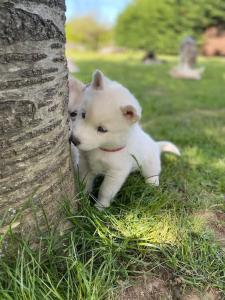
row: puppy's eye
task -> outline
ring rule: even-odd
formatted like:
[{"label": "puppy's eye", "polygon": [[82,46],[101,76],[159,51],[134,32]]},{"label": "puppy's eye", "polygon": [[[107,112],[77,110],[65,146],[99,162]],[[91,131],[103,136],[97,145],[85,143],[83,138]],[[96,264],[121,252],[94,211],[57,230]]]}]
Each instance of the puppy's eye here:
[{"label": "puppy's eye", "polygon": [[84,113],[83,111],[81,115],[84,120],[86,116],[86,115],[85,111]]},{"label": "puppy's eye", "polygon": [[98,132],[105,133],[109,131],[101,126],[100,125],[97,129]]},{"label": "puppy's eye", "polygon": [[70,117],[76,117],[77,116],[77,112],[75,111],[70,113]]}]

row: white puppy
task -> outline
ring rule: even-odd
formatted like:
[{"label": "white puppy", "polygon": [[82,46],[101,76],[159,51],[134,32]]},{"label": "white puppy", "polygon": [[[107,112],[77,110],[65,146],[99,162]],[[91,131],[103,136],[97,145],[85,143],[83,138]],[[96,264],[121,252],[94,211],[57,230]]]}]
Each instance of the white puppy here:
[{"label": "white puppy", "polygon": [[117,82],[110,80],[97,70],[93,75],[93,79],[90,85],[85,87],[81,82],[72,83],[69,107],[71,132],[70,141],[78,148],[81,155],[81,165],[79,164],[82,178],[85,179],[87,192],[91,192],[94,178],[100,174],[104,175],[104,179],[99,191],[98,200],[96,206],[99,210],[110,206],[110,203],[122,186],[130,173],[139,169],[144,177],[147,183],[157,186],[159,185],[159,175],[161,170],[160,153],[166,151],[180,155],[178,148],[170,142],[156,142],[147,134],[142,129],[138,122],[141,117],[141,108],[137,100],[127,89]]}]

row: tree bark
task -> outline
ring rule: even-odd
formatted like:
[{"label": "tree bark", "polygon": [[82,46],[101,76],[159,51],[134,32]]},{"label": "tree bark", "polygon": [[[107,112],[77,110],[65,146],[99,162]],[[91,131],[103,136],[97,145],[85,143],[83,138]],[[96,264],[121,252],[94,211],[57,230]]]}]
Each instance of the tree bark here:
[{"label": "tree bark", "polygon": [[[64,36],[65,6],[64,0],[0,0],[0,142],[0,218],[6,210],[21,210],[29,199],[31,206],[37,207],[42,204],[50,220],[58,216],[57,212],[59,200],[66,195],[72,196],[73,188],[73,179],[70,166],[68,138],[67,113],[68,90],[67,83],[67,66],[64,53],[65,35]],[[26,209],[20,224],[26,224],[27,229],[32,223],[33,219],[30,210]],[[40,224],[44,221],[39,219]]]}]

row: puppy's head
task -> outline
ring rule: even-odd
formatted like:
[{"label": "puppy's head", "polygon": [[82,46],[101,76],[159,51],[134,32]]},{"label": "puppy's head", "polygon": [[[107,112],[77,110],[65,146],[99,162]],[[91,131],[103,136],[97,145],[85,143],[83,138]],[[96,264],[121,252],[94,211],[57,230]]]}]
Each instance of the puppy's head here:
[{"label": "puppy's head", "polygon": [[141,116],[141,107],[133,95],[123,86],[116,82],[112,81],[103,75],[103,73],[98,70],[94,72],[91,84],[87,87],[82,89],[79,95],[79,107],[76,119],[72,120],[72,138],[80,150],[89,151],[100,147],[109,148],[114,148],[124,146],[126,145],[127,136],[135,123],[138,122]]}]

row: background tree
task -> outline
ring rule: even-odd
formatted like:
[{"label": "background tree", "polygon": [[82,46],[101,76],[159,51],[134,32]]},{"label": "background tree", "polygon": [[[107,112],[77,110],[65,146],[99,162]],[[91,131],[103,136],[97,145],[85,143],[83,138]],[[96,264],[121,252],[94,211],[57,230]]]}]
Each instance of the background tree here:
[{"label": "background tree", "polygon": [[[12,0],[2,0],[0,6],[0,134],[0,220],[7,209],[20,210],[28,199],[37,208],[41,202],[50,219],[56,217],[57,203],[64,196],[73,190],[73,181],[69,167],[69,154],[67,133],[68,131],[66,122],[67,116],[66,103],[68,98],[67,77],[67,68],[64,53],[64,45],[65,41],[64,34],[65,8],[64,0]],[[27,213],[22,222],[28,227],[31,222],[31,214]]]},{"label": "background tree", "polygon": [[66,26],[66,30],[67,40],[68,42],[72,42],[76,44],[80,44],[86,46],[87,49],[96,50],[102,46],[110,42],[112,38],[112,30],[104,25],[101,24],[97,22],[95,18],[91,16],[85,16],[73,20],[67,23]]},{"label": "background tree", "polygon": [[191,35],[199,40],[203,31],[210,26],[224,26],[225,22],[225,2],[222,0],[171,0],[158,1],[152,0],[135,0],[130,4],[118,18],[115,30],[115,35],[117,43],[122,46],[137,49],[137,48],[162,53],[177,53],[177,50],[182,39],[186,36]]},{"label": "background tree", "polygon": [[[142,1],[135,1],[127,7],[123,13],[119,17],[116,25],[115,32],[116,41],[117,41],[119,45],[124,46],[130,48],[135,48],[144,49],[150,51],[158,52],[163,48],[167,51],[170,51],[170,49],[165,49],[169,45],[171,48],[171,43],[169,43],[169,40],[174,39],[175,35],[174,28],[173,29],[174,10],[172,6],[166,1],[153,1],[144,0]],[[168,32],[168,27],[172,28]]]}]

